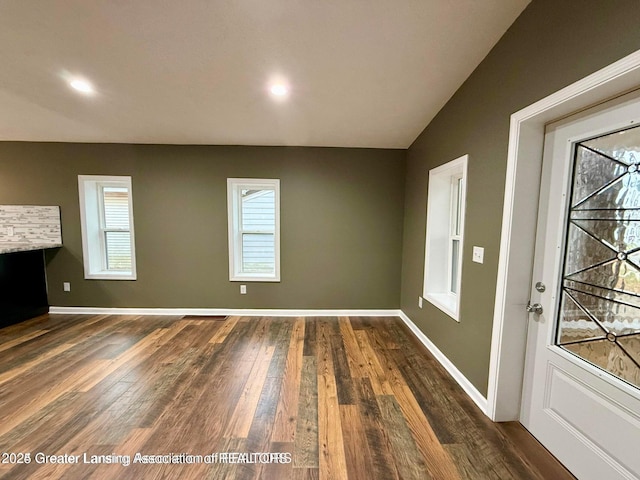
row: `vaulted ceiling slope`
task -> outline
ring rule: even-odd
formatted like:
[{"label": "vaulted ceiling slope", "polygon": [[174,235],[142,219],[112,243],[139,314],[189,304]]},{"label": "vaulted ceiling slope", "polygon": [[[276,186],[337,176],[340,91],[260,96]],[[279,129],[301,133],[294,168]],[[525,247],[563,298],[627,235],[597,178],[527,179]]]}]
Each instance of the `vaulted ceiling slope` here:
[{"label": "vaulted ceiling slope", "polygon": [[[458,88],[527,5],[529,0],[163,0],[3,0],[0,4],[0,140],[196,144],[278,145],[407,148]],[[75,75],[92,81],[96,93],[82,96],[66,84]],[[289,96],[278,100],[267,93],[270,82],[278,79],[290,85]]]}]

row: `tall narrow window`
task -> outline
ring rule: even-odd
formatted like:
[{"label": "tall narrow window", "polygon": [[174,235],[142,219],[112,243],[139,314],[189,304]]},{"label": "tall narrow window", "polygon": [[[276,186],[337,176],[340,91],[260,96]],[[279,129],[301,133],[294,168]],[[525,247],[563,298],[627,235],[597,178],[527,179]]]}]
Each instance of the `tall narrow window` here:
[{"label": "tall narrow window", "polygon": [[423,297],[453,318],[459,321],[459,310],[461,281],[466,183],[467,155],[459,158],[430,171],[429,176],[424,282]]},{"label": "tall narrow window", "polygon": [[462,201],[463,187],[462,174],[451,176],[451,204],[450,208],[451,216],[450,223],[449,248],[450,254],[448,259],[449,263],[448,269],[449,283],[449,293],[456,295],[458,292],[458,288],[460,256],[461,252],[460,245],[462,237]]},{"label": "tall narrow window", "polygon": [[136,280],[131,177],[91,176],[82,175],[78,177],[85,279]]},{"label": "tall narrow window", "polygon": [[113,271],[131,271],[132,262],[131,247],[131,236],[129,206],[129,190],[125,187],[116,187],[102,186],[100,198],[102,202],[102,207],[101,212],[103,215],[101,226],[102,233],[101,237],[104,243],[106,263],[106,270]]},{"label": "tall narrow window", "polygon": [[231,281],[280,281],[279,223],[279,179],[239,179],[229,178],[228,183],[228,217],[229,239],[229,268]]}]

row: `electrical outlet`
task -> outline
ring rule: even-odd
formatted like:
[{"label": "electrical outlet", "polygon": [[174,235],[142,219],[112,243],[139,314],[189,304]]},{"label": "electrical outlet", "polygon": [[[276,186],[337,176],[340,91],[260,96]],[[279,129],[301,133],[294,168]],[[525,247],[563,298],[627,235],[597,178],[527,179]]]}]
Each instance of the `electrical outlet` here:
[{"label": "electrical outlet", "polygon": [[70,292],[71,290],[70,282],[63,282],[63,290],[66,292]]},{"label": "electrical outlet", "polygon": [[423,298],[420,296],[419,295],[418,304],[419,308],[423,308]]},{"label": "electrical outlet", "polygon": [[247,292],[247,290],[246,285],[240,285],[240,293],[242,294],[246,294]]},{"label": "electrical outlet", "polygon": [[473,262],[479,263],[482,264],[483,262],[484,252],[484,248],[482,247],[474,246],[473,249],[473,256],[472,258]]},{"label": "electrical outlet", "polygon": [[14,226],[8,226],[7,229],[7,235],[10,236],[14,236],[15,232],[14,230]]}]

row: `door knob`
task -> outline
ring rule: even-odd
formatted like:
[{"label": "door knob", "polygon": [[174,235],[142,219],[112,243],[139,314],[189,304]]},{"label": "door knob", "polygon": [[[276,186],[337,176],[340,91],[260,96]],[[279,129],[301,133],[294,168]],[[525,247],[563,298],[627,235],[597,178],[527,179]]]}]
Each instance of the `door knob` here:
[{"label": "door knob", "polygon": [[527,312],[532,313],[539,315],[543,313],[543,308],[541,304],[537,303],[533,304],[529,301],[527,304],[526,308]]}]

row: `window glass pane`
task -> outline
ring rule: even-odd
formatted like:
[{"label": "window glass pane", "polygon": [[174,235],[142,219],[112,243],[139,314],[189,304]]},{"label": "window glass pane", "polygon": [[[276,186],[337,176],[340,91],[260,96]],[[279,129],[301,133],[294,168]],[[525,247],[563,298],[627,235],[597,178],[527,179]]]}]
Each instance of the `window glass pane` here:
[{"label": "window glass pane", "polygon": [[274,234],[250,233],[244,233],[242,236],[242,269],[243,273],[273,273],[275,270],[275,241]]},{"label": "window glass pane", "polygon": [[462,178],[458,178],[457,181],[456,201],[455,210],[456,214],[455,225],[455,234],[459,236],[462,234],[461,229],[462,216],[461,212],[462,208],[462,196],[463,192],[462,183]]},{"label": "window glass pane", "polygon": [[104,218],[105,228],[110,229],[129,229],[129,212],[128,189],[124,187],[103,187]]},{"label": "window glass pane", "polygon": [[242,206],[242,230],[253,232],[275,232],[275,191],[272,189],[264,189],[250,190],[244,189],[241,192]]},{"label": "window glass pane", "polygon": [[457,293],[458,285],[458,270],[459,248],[459,240],[452,240],[451,251],[451,269],[450,276],[451,280],[450,291],[455,294]]},{"label": "window glass pane", "polygon": [[117,270],[130,271],[132,268],[131,241],[130,232],[112,231],[105,231],[106,262],[107,270]]},{"label": "window glass pane", "polygon": [[565,218],[567,229],[560,307],[558,311],[556,344],[578,356],[583,360],[599,367],[640,389],[640,223],[638,215],[640,208],[640,127],[634,127],[622,132],[616,132],[583,142],[577,146],[573,157],[572,202]]}]

